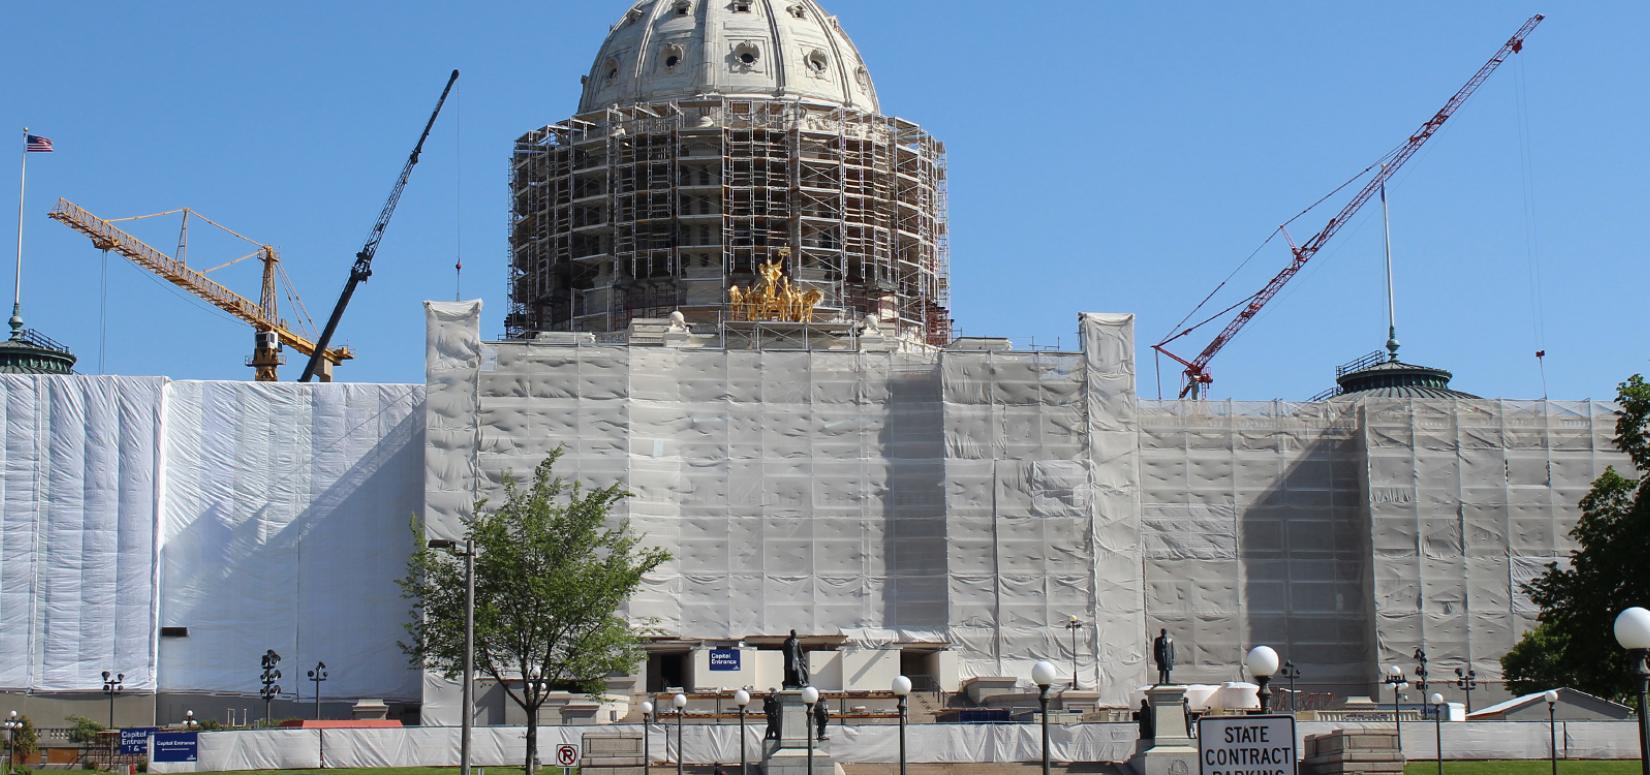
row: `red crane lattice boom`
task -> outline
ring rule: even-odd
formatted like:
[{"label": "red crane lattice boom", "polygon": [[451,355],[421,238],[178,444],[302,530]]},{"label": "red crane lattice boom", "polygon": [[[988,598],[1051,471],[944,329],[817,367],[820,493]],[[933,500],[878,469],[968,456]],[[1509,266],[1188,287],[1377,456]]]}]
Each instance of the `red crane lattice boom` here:
[{"label": "red crane lattice boom", "polygon": [[1284,225],[1278,229],[1290,243],[1292,261],[1262,289],[1251,297],[1234,318],[1194,359],[1186,360],[1166,349],[1167,344],[1192,333],[1201,323],[1177,333],[1155,345],[1153,349],[1183,365],[1185,381],[1179,397],[1200,396],[1204,387],[1213,381],[1207,365],[1352,218],[1384,185],[1446,122],[1510,55],[1521,52],[1525,38],[1545,19],[1541,13],[1530,18],[1472,78],[1432,117],[1381,165],[1374,177],[1316,234],[1300,245],[1296,245]]}]

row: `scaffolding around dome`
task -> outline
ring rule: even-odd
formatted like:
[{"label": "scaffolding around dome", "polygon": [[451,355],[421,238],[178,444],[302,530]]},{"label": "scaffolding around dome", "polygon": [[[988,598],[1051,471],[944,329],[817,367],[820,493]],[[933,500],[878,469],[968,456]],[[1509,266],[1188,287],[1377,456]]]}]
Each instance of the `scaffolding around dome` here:
[{"label": "scaffolding around dome", "polygon": [[511,168],[512,218],[507,337],[521,338],[545,331],[618,332],[636,318],[662,318],[679,309],[691,324],[718,324],[730,318],[728,288],[757,282],[762,264],[780,259],[781,248],[794,248],[783,265],[798,292],[819,292],[815,320],[847,322],[874,316],[891,335],[910,343],[944,345],[950,338],[945,146],[912,122],[838,105],[809,101],[711,97],[609,108],[527,133],[516,142]]}]

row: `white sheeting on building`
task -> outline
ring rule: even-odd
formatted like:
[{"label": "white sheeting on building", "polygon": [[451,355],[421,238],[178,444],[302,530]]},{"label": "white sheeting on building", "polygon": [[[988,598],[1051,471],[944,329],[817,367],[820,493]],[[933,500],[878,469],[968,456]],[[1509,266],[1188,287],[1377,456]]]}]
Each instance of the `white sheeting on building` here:
[{"label": "white sheeting on building", "polygon": [[124,672],[128,692],[155,689],[155,566],[156,484],[165,380],[130,378],[37,377],[0,375],[0,412],[5,434],[3,513],[0,517],[0,688],[45,691],[100,689],[102,671]]},{"label": "white sheeting on building", "polygon": [[[1106,590],[1103,689],[1120,702],[1140,678],[1142,655],[1132,460],[1132,317],[1085,316],[1090,353],[907,353],[686,350],[658,347],[575,347],[479,342],[479,303],[431,303],[426,516],[431,535],[453,536],[475,497],[497,496],[503,475],[526,476],[553,448],[566,448],[560,474],[590,484],[621,482],[636,495],[617,509],[650,541],[668,548],[675,558],[647,581],[629,608],[660,631],[689,638],[732,639],[758,634],[871,634],[882,646],[888,633],[941,634],[959,654],[962,675],[1026,675],[1037,658],[1072,665],[1071,641],[1063,626],[1072,614],[1092,623],[1098,610],[1093,546],[1098,539],[1113,553],[1099,567]],[[1084,676],[1095,676],[1097,642],[1090,628],[1076,647]],[[1088,444],[1108,467],[1097,475]],[[1104,420],[1085,415],[1085,406],[1105,410]]]},{"label": "white sheeting on building", "polygon": [[1072,614],[1088,622],[1075,654],[1085,685],[1098,679],[1102,702],[1124,705],[1147,674],[1146,647],[1158,627],[1168,628],[1179,643],[1180,680],[1234,678],[1248,648],[1265,642],[1296,663],[1313,687],[1363,694],[1383,663],[1425,646],[1435,665],[1471,664],[1489,682],[1531,615],[1516,585],[1567,552],[1578,499],[1614,454],[1607,403],[1345,398],[1323,403],[1143,402],[1136,399],[1132,315],[1082,315],[1082,353],[766,351],[479,341],[480,303],[429,303],[427,513],[433,535],[452,535],[475,497],[495,495],[506,471],[525,476],[552,448],[565,447],[562,474],[596,485],[620,481],[637,495],[621,508],[643,534],[676,555],[633,601],[632,616],[653,618],[660,633],[713,640],[785,633],[840,634],[859,646],[894,646],[898,637],[949,642],[962,676],[1025,676],[1038,658],[1068,670],[1073,656],[1063,625]]},{"label": "white sheeting on building", "polygon": [[[125,691],[256,691],[258,655],[274,647],[292,668],[321,659],[330,664],[328,690],[336,695],[415,699],[419,694],[418,675],[395,646],[407,608],[394,584],[410,551],[410,520],[421,506],[422,446],[421,386],[265,384],[74,376],[0,376],[0,411],[5,435],[3,512],[0,533],[0,687],[44,692],[98,690],[103,670],[125,673]],[[159,639],[159,625],[188,626],[188,636]],[[305,684],[283,681],[289,698]]]}]

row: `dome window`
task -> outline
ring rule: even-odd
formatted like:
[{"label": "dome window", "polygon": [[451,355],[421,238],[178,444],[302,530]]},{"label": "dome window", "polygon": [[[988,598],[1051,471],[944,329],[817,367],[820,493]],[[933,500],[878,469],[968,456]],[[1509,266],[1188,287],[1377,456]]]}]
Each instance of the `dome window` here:
[{"label": "dome window", "polygon": [[787,12],[795,18],[800,20],[806,18],[806,10],[804,5],[800,3],[795,3],[787,7]]},{"label": "dome window", "polygon": [[619,62],[616,59],[610,58],[604,63],[605,73],[605,82],[610,84],[618,79],[620,68]]},{"label": "dome window", "polygon": [[862,88],[869,90],[871,81],[868,70],[865,67],[861,66],[856,69],[855,74],[856,80]]},{"label": "dome window", "polygon": [[672,44],[662,47],[660,58],[666,72],[675,72],[682,63],[685,57],[685,52],[682,46]]},{"label": "dome window", "polygon": [[677,0],[674,6],[675,13],[679,16],[684,16],[689,15],[692,9],[692,4],[690,0]]},{"label": "dome window", "polygon": [[735,47],[733,53],[736,60],[747,70],[752,68],[756,65],[760,58],[760,52],[756,45],[749,43],[742,43]]},{"label": "dome window", "polygon": [[824,75],[829,65],[829,59],[825,52],[816,48],[806,56],[805,62],[808,70],[817,75]]},{"label": "dome window", "polygon": [[752,13],[752,3],[748,0],[735,0],[732,5],[733,11],[737,13]]}]

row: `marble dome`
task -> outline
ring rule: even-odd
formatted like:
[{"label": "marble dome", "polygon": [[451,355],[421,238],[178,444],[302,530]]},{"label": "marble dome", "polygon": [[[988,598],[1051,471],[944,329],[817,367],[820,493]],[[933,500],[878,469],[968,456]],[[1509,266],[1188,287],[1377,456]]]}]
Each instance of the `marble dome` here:
[{"label": "marble dome", "polygon": [[879,106],[869,71],[837,20],[812,0],[644,0],[633,5],[612,27],[584,81],[580,114],[611,107],[712,95],[821,102],[877,114]]}]

